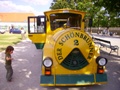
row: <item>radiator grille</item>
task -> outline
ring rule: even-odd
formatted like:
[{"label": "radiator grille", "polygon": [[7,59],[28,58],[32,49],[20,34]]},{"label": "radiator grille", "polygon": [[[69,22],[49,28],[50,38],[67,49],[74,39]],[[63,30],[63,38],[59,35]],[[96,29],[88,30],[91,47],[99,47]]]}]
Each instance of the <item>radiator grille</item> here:
[{"label": "radiator grille", "polygon": [[65,58],[61,64],[62,66],[68,69],[72,70],[76,70],[81,69],[87,65],[88,65],[88,62],[80,51],[80,50],[76,48],[74,49],[73,49],[69,55]]}]

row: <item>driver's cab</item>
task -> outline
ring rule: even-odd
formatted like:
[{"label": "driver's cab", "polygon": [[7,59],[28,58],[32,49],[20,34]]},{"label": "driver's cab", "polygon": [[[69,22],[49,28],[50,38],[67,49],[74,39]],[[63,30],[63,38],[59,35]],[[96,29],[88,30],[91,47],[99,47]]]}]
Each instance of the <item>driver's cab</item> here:
[{"label": "driver's cab", "polygon": [[74,28],[80,30],[84,30],[84,20],[83,18],[85,13],[83,12],[82,12],[75,10],[64,9],[60,9],[58,10],[53,10],[44,12],[45,16],[32,16],[28,17],[28,34],[29,34],[28,36],[36,46],[38,50],[39,49],[42,49],[46,41],[46,36],[57,32],[57,31],[62,30],[66,28]]},{"label": "driver's cab", "polygon": [[55,14],[51,14],[50,16],[50,20],[51,24],[50,22],[51,29],[52,31],[58,29],[56,28],[64,27],[66,24],[67,27],[74,28],[79,28],[80,30],[81,24],[81,20],[82,16],[77,14],[67,13],[57,13]]}]

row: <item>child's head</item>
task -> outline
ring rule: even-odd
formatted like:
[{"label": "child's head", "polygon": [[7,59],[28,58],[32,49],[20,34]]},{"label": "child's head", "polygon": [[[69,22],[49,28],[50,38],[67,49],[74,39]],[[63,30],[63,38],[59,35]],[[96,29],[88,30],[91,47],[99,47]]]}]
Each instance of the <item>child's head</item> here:
[{"label": "child's head", "polygon": [[12,46],[8,46],[5,51],[5,54],[12,54],[14,49]]}]

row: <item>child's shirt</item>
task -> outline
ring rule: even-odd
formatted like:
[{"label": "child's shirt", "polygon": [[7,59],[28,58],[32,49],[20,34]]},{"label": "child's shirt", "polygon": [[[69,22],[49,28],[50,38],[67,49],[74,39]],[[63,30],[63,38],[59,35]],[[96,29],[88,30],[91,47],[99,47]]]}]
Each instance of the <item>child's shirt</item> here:
[{"label": "child's shirt", "polygon": [[5,59],[5,65],[11,65],[11,60],[6,60],[6,57],[11,58],[11,54],[6,54]]}]

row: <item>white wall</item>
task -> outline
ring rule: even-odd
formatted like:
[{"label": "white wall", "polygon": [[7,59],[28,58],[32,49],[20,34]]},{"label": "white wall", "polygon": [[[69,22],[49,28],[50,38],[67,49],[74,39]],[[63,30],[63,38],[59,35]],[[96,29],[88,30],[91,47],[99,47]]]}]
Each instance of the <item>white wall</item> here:
[{"label": "white wall", "polygon": [[9,26],[13,25],[18,26],[18,25],[22,26],[26,25],[24,26],[27,26],[27,22],[0,22],[1,27],[2,26],[6,25]]},{"label": "white wall", "polygon": [[24,27],[26,30],[28,26],[28,23],[26,22],[0,22],[0,26],[6,29],[6,30],[10,30],[8,29],[11,28],[12,25],[16,28]]}]

